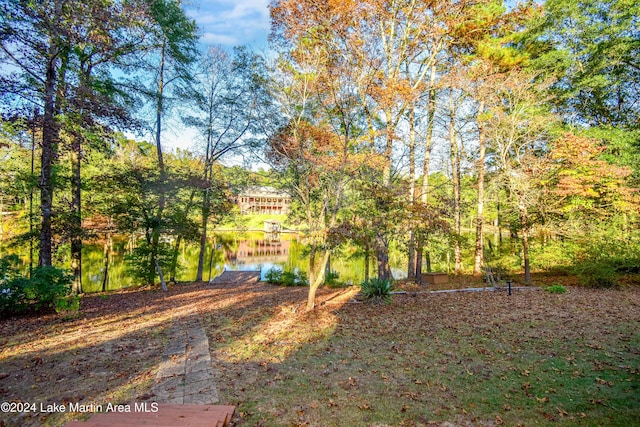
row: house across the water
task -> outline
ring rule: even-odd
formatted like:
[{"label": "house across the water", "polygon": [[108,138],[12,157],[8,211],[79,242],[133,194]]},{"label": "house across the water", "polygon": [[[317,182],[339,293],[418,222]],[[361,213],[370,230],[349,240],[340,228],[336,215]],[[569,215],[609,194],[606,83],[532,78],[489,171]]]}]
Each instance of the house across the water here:
[{"label": "house across the water", "polygon": [[291,197],[286,193],[280,191],[272,187],[250,187],[238,195],[237,201],[241,214],[288,214],[291,202]]}]

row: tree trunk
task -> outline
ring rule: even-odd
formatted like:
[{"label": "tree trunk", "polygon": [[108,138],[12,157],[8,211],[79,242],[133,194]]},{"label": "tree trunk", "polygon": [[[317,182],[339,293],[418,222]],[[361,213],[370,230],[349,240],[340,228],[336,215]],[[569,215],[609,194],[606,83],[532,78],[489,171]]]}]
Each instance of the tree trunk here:
[{"label": "tree trunk", "polygon": [[435,111],[436,91],[435,86],[436,70],[435,65],[431,68],[428,113],[428,118],[425,142],[425,155],[423,165],[423,173],[422,192],[421,197],[422,203],[426,205],[428,201],[429,183],[430,160],[433,143],[433,135]]},{"label": "tree trunk", "polygon": [[460,155],[458,146],[457,137],[454,126],[455,124],[455,112],[453,96],[453,90],[450,91],[450,113],[449,128],[450,150],[450,157],[452,170],[454,221],[455,234],[454,251],[454,259],[455,265],[454,270],[455,274],[459,274],[462,269],[462,263],[460,239],[461,233],[461,215],[460,176]]},{"label": "tree trunk", "polygon": [[72,199],[71,203],[72,211],[71,238],[71,267],[73,276],[74,276],[72,289],[74,294],[78,294],[82,292],[82,241],[81,196],[81,144],[80,135],[75,135],[72,144],[72,154],[71,152],[73,174],[72,175]]},{"label": "tree trunk", "polygon": [[[479,116],[477,120],[478,126],[479,158],[477,163],[478,181],[478,194],[476,226],[475,254],[474,259],[474,268],[473,273],[476,277],[481,275],[484,255],[483,250],[483,228],[484,220],[483,213],[484,201],[485,161],[486,149],[484,125],[482,120]],[[480,101],[478,116],[482,114],[484,110],[484,101]]]},{"label": "tree trunk", "polygon": [[530,263],[529,254],[529,237],[528,218],[528,214],[525,208],[520,210],[520,215],[522,231],[522,237],[523,259],[524,263],[525,283],[530,285],[531,279]]},{"label": "tree trunk", "polygon": [[[203,200],[201,212],[201,226],[200,247],[197,272],[195,281],[197,282],[202,281],[203,272],[206,249],[207,235],[207,225],[210,212],[209,193],[209,188],[205,188],[203,191]],[[205,156],[205,162],[203,174],[204,182],[207,183],[212,174],[212,158],[211,147],[213,135],[212,133],[213,109],[210,101],[210,105],[208,119],[207,142]]]},{"label": "tree trunk", "polygon": [[[77,294],[82,292],[82,209],[81,203],[82,197],[81,187],[82,181],[81,175],[82,155],[82,145],[84,136],[79,129],[73,136],[71,147],[71,154],[73,174],[72,177],[72,205],[71,266],[74,277],[73,286],[73,291]],[[80,86],[79,113],[81,129],[85,123],[89,122],[85,116],[87,113],[85,106],[91,85],[92,66],[88,57],[85,57],[80,63]]]},{"label": "tree trunk", "polygon": [[[413,107],[409,111],[409,168],[410,190],[409,197],[411,208],[414,205],[416,197],[416,171],[415,165],[416,161],[415,150],[415,112]],[[409,232],[408,252],[407,273],[408,280],[415,279],[415,232],[413,228]]]},{"label": "tree trunk", "polygon": [[410,280],[415,279],[416,275],[416,255],[415,238],[415,234],[412,229],[409,236],[408,251],[407,274],[407,278]]},{"label": "tree trunk", "polygon": [[163,111],[164,74],[165,56],[165,48],[164,44],[161,53],[159,75],[158,85],[156,119],[156,143],[158,163],[160,174],[159,198],[157,214],[154,222],[154,226],[152,238],[151,258],[152,264],[157,272],[159,277],[162,291],[166,291],[167,287],[162,273],[161,266],[158,259],[160,228],[162,223],[162,219],[166,201],[165,189],[166,179],[166,173],[163,159],[163,155],[161,141],[162,117]]},{"label": "tree trunk", "polygon": [[156,257],[155,264],[156,270],[160,280],[162,290],[167,292],[167,288],[160,265],[157,258]]},{"label": "tree trunk", "polygon": [[[499,198],[497,202],[497,214],[496,221],[497,223],[498,237],[499,240],[498,243],[500,249],[502,246],[503,241],[502,236],[502,232],[501,227],[502,229],[501,216],[501,204]],[[501,196],[498,193],[498,198]]]},{"label": "tree trunk", "polygon": [[[208,190],[205,188],[203,196],[203,201],[201,219],[201,225],[200,246],[197,271],[195,281],[198,282],[202,281],[205,257],[206,250],[207,236],[207,226],[209,214],[209,207]],[[207,174],[205,170],[205,182],[207,178]]]},{"label": "tree trunk", "polygon": [[380,234],[378,233],[376,237],[376,254],[378,275],[378,279],[387,280],[391,278],[390,266],[389,265],[388,246]]},{"label": "tree trunk", "polygon": [[370,250],[368,246],[365,247],[364,276],[364,281],[368,281],[370,277]]},{"label": "tree trunk", "polygon": [[420,243],[416,252],[416,263],[415,274],[416,282],[419,284],[423,283],[422,282],[422,263],[423,251],[422,246]]},{"label": "tree trunk", "polygon": [[111,234],[109,233],[106,239],[103,247],[104,261],[104,271],[102,285],[102,292],[106,291],[108,281],[109,273],[109,262],[111,250],[112,240]]},{"label": "tree trunk", "polygon": [[[327,265],[329,261],[330,255],[330,251],[323,251],[322,259],[321,260],[320,265],[315,265],[312,267],[311,262],[312,261],[310,256],[310,260],[309,291],[306,311],[312,311],[315,307],[315,298],[317,290],[325,281],[325,273]],[[316,264],[315,259],[318,252],[314,250],[313,264]],[[311,268],[313,268],[314,272],[313,276],[311,273]]]},{"label": "tree trunk", "polygon": [[52,171],[53,164],[57,154],[57,146],[58,134],[55,116],[55,100],[57,69],[56,64],[56,49],[52,42],[49,51],[49,60],[47,64],[45,83],[44,111],[42,129],[41,170],[39,183],[40,197],[41,223],[39,241],[39,266],[52,266],[52,225],[53,193],[54,189]]}]

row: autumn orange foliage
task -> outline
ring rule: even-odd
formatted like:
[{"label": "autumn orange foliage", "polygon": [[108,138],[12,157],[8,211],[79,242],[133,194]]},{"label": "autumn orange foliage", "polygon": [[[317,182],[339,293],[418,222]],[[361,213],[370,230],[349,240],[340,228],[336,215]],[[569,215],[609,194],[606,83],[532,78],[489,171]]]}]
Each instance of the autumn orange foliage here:
[{"label": "autumn orange foliage", "polygon": [[[602,154],[607,149],[596,140],[568,133],[555,141],[549,155],[551,161],[550,180],[550,190],[552,194],[568,201],[588,200],[595,210],[601,210],[612,205],[619,210],[626,210],[638,204],[638,189],[631,188],[626,183],[626,179],[632,172],[630,168],[612,164],[603,159]],[[565,203],[565,210],[585,210],[585,203]]]}]

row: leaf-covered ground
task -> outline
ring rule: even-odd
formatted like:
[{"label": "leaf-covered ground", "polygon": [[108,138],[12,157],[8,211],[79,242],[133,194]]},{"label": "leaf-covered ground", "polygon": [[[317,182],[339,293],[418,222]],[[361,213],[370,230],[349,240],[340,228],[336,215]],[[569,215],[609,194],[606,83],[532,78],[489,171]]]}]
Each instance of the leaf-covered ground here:
[{"label": "leaf-covered ground", "polygon": [[[532,289],[517,291],[510,297],[504,292],[396,295],[392,306],[350,302],[355,291],[321,289],[319,300],[323,302],[313,314],[304,313],[306,288],[283,288],[262,284],[231,287],[195,284],[175,286],[166,293],[155,291],[135,291],[83,298],[81,316],[67,321],[55,315],[5,320],[0,323],[0,401],[71,402],[121,403],[153,399],[148,390],[166,342],[166,328],[170,319],[197,309],[209,338],[211,351],[220,375],[217,386],[224,403],[238,405],[234,420],[237,425],[289,426],[294,425],[335,426],[458,425],[640,425],[640,289],[632,287],[622,290],[589,290],[571,287],[568,294],[554,294]],[[70,414],[16,418],[16,414],[0,414],[6,425],[61,425]]]}]

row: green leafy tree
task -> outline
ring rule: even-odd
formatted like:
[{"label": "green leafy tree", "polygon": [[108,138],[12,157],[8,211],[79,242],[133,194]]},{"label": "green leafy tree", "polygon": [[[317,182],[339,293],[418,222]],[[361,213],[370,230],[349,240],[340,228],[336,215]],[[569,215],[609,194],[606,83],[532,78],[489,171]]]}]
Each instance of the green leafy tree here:
[{"label": "green leafy tree", "polygon": [[41,220],[39,241],[39,265],[48,266],[52,265],[52,248],[53,234],[52,230],[54,181],[53,168],[58,154],[59,136],[59,124],[57,119],[64,96],[65,80],[71,46],[71,41],[66,28],[71,20],[73,4],[59,0],[44,1],[35,3],[15,0],[4,2],[0,11],[0,44],[1,52],[0,61],[4,64],[0,86],[0,93],[9,105],[26,105],[28,110],[29,100],[38,100],[42,111],[42,131],[39,187]]},{"label": "green leafy tree", "polygon": [[197,38],[195,22],[186,16],[179,0],[153,0],[146,3],[145,25],[148,36],[142,52],[146,54],[131,64],[136,67],[153,74],[154,78],[141,80],[153,82],[148,87],[139,85],[140,79],[136,78],[132,85],[152,103],[154,121],[151,127],[154,131],[160,187],[153,222],[155,226],[151,231],[150,250],[151,263],[155,265],[162,289],[166,291],[166,285],[160,264],[157,258],[160,242],[161,227],[167,202],[163,184],[168,180],[168,172],[165,165],[162,142],[163,121],[166,117],[171,101],[171,91],[176,94],[180,86],[190,81],[192,77],[190,68],[197,56],[196,42]]},{"label": "green leafy tree", "polygon": [[[192,218],[185,214],[193,200],[192,196],[202,184],[200,179],[191,175],[192,168],[187,166],[187,172],[180,173],[181,167],[168,168],[169,173],[163,182],[155,162],[156,157],[155,146],[149,143],[129,141],[124,140],[105,164],[104,172],[93,177],[109,192],[100,196],[100,209],[116,226],[118,231],[132,236],[132,244],[136,245],[131,261],[136,276],[147,284],[153,284],[157,276],[158,266],[165,271],[171,271],[174,251],[165,239],[156,243],[154,239],[154,233],[161,233],[165,236],[181,236],[193,239],[196,227]],[[157,207],[161,196],[166,198],[167,208],[161,222],[158,224]],[[186,161],[169,157],[166,165],[170,166],[175,162],[179,164]],[[142,236],[141,240],[137,239],[138,234]]]},{"label": "green leafy tree", "polygon": [[532,66],[540,71],[557,79],[551,89],[555,96],[554,100],[557,110],[567,121],[580,125],[600,126],[604,125],[617,126],[627,130],[636,129],[640,123],[640,67],[637,62],[640,55],[640,31],[637,20],[640,13],[640,4],[630,0],[593,0],[579,1],[549,0],[544,3],[544,13],[530,25],[530,32],[527,39],[527,51],[532,55]]}]

